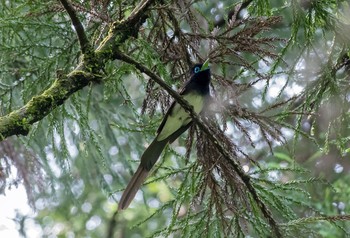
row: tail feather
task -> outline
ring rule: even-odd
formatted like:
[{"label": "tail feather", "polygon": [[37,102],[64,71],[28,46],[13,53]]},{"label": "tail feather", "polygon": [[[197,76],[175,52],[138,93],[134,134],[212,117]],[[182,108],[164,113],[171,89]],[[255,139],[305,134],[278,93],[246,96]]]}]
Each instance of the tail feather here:
[{"label": "tail feather", "polygon": [[141,158],[141,163],[132,178],[124,192],[122,196],[118,206],[118,210],[122,210],[126,209],[134,198],[137,192],[143,183],[146,179],[151,169],[158,159],[163,150],[167,143],[167,140],[159,141],[155,139],[145,151]]},{"label": "tail feather", "polygon": [[124,192],[122,196],[118,206],[118,210],[123,210],[127,208],[135,196],[141,185],[142,185],[146,178],[149,172],[149,170],[147,170],[141,165],[140,165],[135,173],[132,178]]},{"label": "tail feather", "polygon": [[151,169],[154,165],[158,159],[164,148],[168,142],[168,140],[166,139],[161,141],[157,141],[157,136],[154,140],[145,151],[141,157],[141,165],[143,165],[147,170],[151,170]]}]

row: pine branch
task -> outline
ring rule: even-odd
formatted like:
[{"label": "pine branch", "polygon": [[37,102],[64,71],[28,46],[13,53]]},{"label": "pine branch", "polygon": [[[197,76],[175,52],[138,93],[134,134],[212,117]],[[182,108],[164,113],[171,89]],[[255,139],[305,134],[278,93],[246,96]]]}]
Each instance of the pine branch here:
[{"label": "pine branch", "polygon": [[[114,22],[108,35],[101,43],[95,52],[87,52],[81,59],[75,70],[65,76],[59,76],[49,88],[39,95],[34,97],[24,106],[4,116],[0,117],[0,142],[6,138],[13,135],[28,135],[32,124],[41,120],[51,112],[62,104],[74,93],[82,89],[86,86],[93,82],[98,82],[102,79],[100,73],[103,69],[107,61],[113,60],[113,55],[120,45],[125,42],[128,38],[137,36],[140,27],[147,17],[147,13],[151,4],[156,0],[143,0],[135,9],[128,18],[120,22]],[[79,40],[82,45],[82,51],[85,51],[86,44],[87,40],[81,39],[81,33],[79,29]]]},{"label": "pine branch", "polygon": [[120,52],[115,52],[115,58],[123,61],[132,65],[143,73],[144,73],[157,83],[171,95],[177,103],[178,103],[189,113],[193,120],[196,124],[206,135],[209,140],[215,145],[218,150],[223,156],[227,163],[231,164],[232,167],[239,176],[243,182],[256,203],[259,207],[265,217],[268,221],[276,237],[282,237],[282,234],[275,219],[273,217],[270,211],[261,199],[260,199],[257,191],[254,187],[250,179],[249,175],[246,174],[241,167],[232,156],[230,152],[221,144],[219,139],[216,135],[204,121],[201,117],[194,112],[193,107],[189,105],[187,101],[185,100],[175,91],[161,79],[161,78],[146,67],[132,58]]},{"label": "pine branch", "polygon": [[84,28],[77,15],[76,12],[73,7],[68,1],[64,0],[60,0],[62,4],[66,10],[70,17],[73,25],[76,31],[77,36],[79,41],[82,53],[84,54],[91,51],[91,46],[89,41],[85,33],[85,32]]},{"label": "pine branch", "polygon": [[313,223],[321,221],[333,222],[342,221],[349,221],[350,219],[350,215],[348,214],[343,214],[341,215],[337,215],[329,216],[323,215],[325,216],[314,216],[301,218],[294,220],[290,221],[286,223],[280,224],[283,226],[290,226],[305,225],[305,223]]}]

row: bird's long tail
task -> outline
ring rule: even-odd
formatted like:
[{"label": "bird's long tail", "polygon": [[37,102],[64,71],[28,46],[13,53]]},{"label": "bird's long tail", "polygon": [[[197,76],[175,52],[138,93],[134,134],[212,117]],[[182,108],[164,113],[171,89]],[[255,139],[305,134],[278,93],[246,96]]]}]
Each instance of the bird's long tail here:
[{"label": "bird's long tail", "polygon": [[157,141],[157,137],[144,152],[141,158],[141,162],[137,170],[133,176],[127,187],[123,193],[120,201],[118,206],[118,210],[122,210],[128,208],[129,205],[134,198],[137,192],[143,183],[146,179],[151,169],[158,159],[168,141],[169,140]]},{"label": "bird's long tail", "polygon": [[140,165],[135,173],[132,178],[124,192],[122,196],[118,206],[118,210],[122,210],[127,208],[135,196],[140,187],[145,180],[149,172],[149,171],[144,168],[144,167]]}]

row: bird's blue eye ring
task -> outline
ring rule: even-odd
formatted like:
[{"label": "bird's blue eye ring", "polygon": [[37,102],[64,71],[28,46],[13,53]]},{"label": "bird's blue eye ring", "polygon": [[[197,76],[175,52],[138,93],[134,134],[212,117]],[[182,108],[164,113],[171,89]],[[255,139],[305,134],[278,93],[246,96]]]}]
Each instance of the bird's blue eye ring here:
[{"label": "bird's blue eye ring", "polygon": [[198,66],[194,68],[194,73],[198,73],[200,70],[200,66],[199,68]]}]

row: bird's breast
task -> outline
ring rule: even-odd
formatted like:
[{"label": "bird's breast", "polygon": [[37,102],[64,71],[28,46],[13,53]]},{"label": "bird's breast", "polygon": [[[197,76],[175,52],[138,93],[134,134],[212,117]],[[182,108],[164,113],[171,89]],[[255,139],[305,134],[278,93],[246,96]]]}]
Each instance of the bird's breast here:
[{"label": "bird's breast", "polygon": [[[183,96],[183,97],[194,109],[194,110],[197,114],[200,113],[203,108],[204,101],[204,97],[198,93],[191,93],[189,94]],[[180,105],[176,104],[176,105],[184,111],[185,111]],[[187,112],[185,112],[188,116],[189,116]]]},{"label": "bird's breast", "polygon": [[[167,138],[168,137],[176,131],[183,126],[187,125],[191,120],[189,113],[187,113],[177,102],[168,116],[164,125],[162,129],[158,135],[157,140],[160,141]],[[198,93],[190,93],[186,95],[183,95],[183,97],[194,109],[194,110],[197,114],[201,112],[203,108],[204,104],[204,96]]]}]

